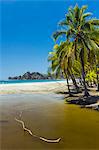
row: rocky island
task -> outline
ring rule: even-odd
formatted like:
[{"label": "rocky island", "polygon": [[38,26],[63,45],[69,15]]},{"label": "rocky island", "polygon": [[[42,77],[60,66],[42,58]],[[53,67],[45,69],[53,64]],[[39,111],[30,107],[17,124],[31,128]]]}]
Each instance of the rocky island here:
[{"label": "rocky island", "polygon": [[31,72],[26,72],[25,74],[13,77],[10,77],[7,79],[12,80],[41,80],[48,79],[52,79],[52,77],[48,75],[39,73],[40,72],[35,72],[29,73]]}]

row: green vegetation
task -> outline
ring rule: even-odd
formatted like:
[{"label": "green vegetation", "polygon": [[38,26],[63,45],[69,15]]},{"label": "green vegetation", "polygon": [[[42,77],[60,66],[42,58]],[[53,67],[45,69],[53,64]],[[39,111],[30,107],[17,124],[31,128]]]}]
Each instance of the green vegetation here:
[{"label": "green vegetation", "polygon": [[[76,89],[78,93],[79,92],[79,88],[76,82],[75,78],[77,78],[81,79],[81,83],[83,84],[84,90],[84,96],[89,96],[88,88],[87,90],[88,85],[95,83],[95,84],[99,82],[96,79],[96,67],[99,63],[99,20],[97,19],[91,18],[92,13],[86,13],[87,6],[82,6],[80,9],[77,4],[74,8],[70,7],[68,10],[68,12],[65,16],[64,20],[60,21],[59,24],[60,30],[56,31],[53,35],[55,42],[57,41],[57,45],[56,42],[52,52],[49,53],[49,57],[48,59],[51,63],[50,69],[49,70],[53,73],[51,74],[56,74],[56,77],[63,77],[67,79],[67,83],[70,96],[71,95],[69,85],[68,79],[70,79],[71,78]],[[61,42],[60,39],[59,39],[61,36]]]}]

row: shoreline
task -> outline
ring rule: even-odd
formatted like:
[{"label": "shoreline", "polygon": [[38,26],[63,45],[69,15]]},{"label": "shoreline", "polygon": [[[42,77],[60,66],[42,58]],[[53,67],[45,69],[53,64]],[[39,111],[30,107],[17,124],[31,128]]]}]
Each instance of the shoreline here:
[{"label": "shoreline", "polygon": [[52,93],[60,91],[66,91],[67,87],[65,86],[67,85],[66,81],[54,81],[50,82],[42,82],[26,83],[17,83],[13,84],[15,83],[10,84],[12,83],[8,84],[0,84],[0,94],[10,94],[25,93],[39,93],[46,92],[44,93],[52,92]]},{"label": "shoreline", "polygon": [[[52,93],[50,94],[55,94],[55,93],[64,95],[64,100],[65,98],[67,102],[73,104],[78,104],[82,107],[87,107],[86,105],[94,104],[94,102],[97,106],[98,110],[99,110],[98,106],[97,101],[99,101],[99,94],[97,91],[96,93],[96,88],[90,89],[92,88],[89,88],[90,94],[92,96],[86,99],[83,96],[83,92],[81,93],[74,93],[74,96],[70,97],[69,97],[68,96],[68,90],[66,81],[53,81],[51,82],[41,82],[27,83],[23,83],[7,84],[0,84],[0,95],[3,96],[1,95],[17,94],[48,94]],[[71,91],[74,92],[72,91],[73,89],[73,84],[70,82]],[[70,99],[69,100],[68,102],[68,98]],[[94,105],[93,106],[94,108]]]}]

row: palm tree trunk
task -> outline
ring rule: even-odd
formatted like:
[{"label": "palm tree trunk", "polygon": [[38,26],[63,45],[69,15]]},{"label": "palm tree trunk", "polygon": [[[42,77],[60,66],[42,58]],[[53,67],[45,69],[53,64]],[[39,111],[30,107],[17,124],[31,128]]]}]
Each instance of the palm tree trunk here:
[{"label": "palm tree trunk", "polygon": [[97,91],[99,91],[99,78],[97,73]]},{"label": "palm tree trunk", "polygon": [[65,78],[66,76],[68,90],[69,96],[72,96],[70,89],[70,87],[68,77],[66,73],[65,72],[64,70]]},{"label": "palm tree trunk", "polygon": [[77,94],[80,90],[78,86],[73,73],[72,74],[72,70],[70,74],[72,80],[77,92]]},{"label": "palm tree trunk", "polygon": [[72,95],[70,89],[70,87],[69,82],[67,77],[67,84],[69,96],[71,96]]},{"label": "palm tree trunk", "polygon": [[81,61],[82,69],[82,76],[83,80],[84,92],[84,96],[87,96],[88,98],[89,94],[86,84],[85,80],[85,76],[84,63],[84,49],[82,47],[80,54]]},{"label": "palm tree trunk", "polygon": [[82,77],[80,77],[79,80],[81,87],[83,85],[82,82]]},{"label": "palm tree trunk", "polygon": [[96,65],[97,78],[97,91],[99,91],[99,82],[98,71],[98,67],[97,66],[99,65]]}]

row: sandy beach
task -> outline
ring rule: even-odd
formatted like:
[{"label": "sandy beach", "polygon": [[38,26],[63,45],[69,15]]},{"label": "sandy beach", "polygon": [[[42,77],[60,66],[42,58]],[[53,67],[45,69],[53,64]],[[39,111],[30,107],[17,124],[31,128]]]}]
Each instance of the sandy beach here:
[{"label": "sandy beach", "polygon": [[46,92],[44,93],[50,92],[65,91],[67,87],[66,86],[66,81],[54,81],[52,82],[38,82],[34,83],[36,82],[32,83],[23,83],[7,84],[0,84],[0,94],[6,94],[21,93],[40,93],[44,92],[42,93]]},{"label": "sandy beach", "polygon": [[[82,109],[78,106],[66,104],[64,100],[64,96],[60,94],[55,94],[55,92],[60,91],[66,91],[66,82],[61,82],[56,82],[41,83],[21,84],[6,84],[0,85],[0,142],[1,140],[0,147],[3,150],[25,150],[23,149],[30,150],[34,149],[37,150],[44,150],[49,149],[53,150],[57,149],[61,150],[72,149],[82,150],[83,149],[98,149],[99,145],[98,139],[99,133],[98,135],[99,125],[99,116],[98,112],[92,110]],[[20,123],[16,122],[15,117],[19,118],[20,112],[22,112],[22,116],[21,118],[25,123],[26,127],[30,129],[33,133],[39,136],[49,139],[54,139],[61,138],[61,141],[58,143],[48,143],[32,137],[26,132],[22,129],[22,125]]]},{"label": "sandy beach", "polygon": [[[20,94],[16,93],[18,94],[8,94],[0,95],[0,136],[0,142],[1,140],[0,146],[2,150],[25,150],[23,149],[30,150],[34,149],[37,150],[44,150],[48,149],[53,150],[60,149],[58,150],[74,149],[78,150],[87,149],[98,149],[99,145],[98,139],[99,133],[98,135],[99,125],[99,116],[98,112],[79,108],[78,106],[65,104],[64,101],[63,96],[59,94],[49,93],[45,94],[41,93],[26,94]],[[15,117],[19,118],[20,111],[22,114],[21,120],[25,122],[26,127],[30,129],[33,133],[39,136],[41,136],[48,139],[56,139],[60,137],[61,141],[58,143],[48,143],[40,140],[36,138],[32,137],[26,132],[22,129],[22,125],[20,123],[16,122]]]}]

